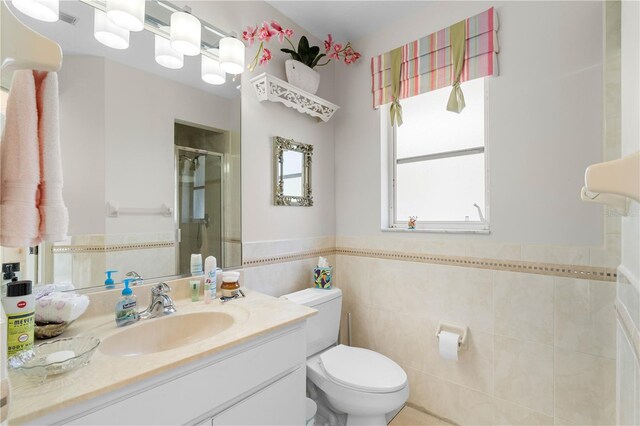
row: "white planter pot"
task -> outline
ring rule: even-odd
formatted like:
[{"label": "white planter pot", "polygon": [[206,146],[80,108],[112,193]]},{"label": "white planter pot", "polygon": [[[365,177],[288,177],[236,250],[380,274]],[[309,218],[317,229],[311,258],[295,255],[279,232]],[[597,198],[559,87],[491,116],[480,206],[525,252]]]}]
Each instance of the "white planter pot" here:
[{"label": "white planter pot", "polygon": [[317,92],[320,80],[320,74],[304,64],[298,61],[289,58],[285,63],[287,81],[291,84],[299,88],[312,94]]}]

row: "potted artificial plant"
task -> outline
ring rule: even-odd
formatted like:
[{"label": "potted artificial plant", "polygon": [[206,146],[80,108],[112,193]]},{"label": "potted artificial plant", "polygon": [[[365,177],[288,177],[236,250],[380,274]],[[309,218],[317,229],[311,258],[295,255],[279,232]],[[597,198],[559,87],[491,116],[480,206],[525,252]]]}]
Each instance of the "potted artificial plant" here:
[{"label": "potted artificial plant", "polygon": [[361,55],[353,49],[349,41],[344,45],[340,43],[334,43],[330,33],[324,42],[325,52],[320,54],[320,46],[310,46],[306,36],[301,37],[296,48],[289,38],[294,34],[292,29],[284,29],[274,20],[270,24],[265,21],[261,26],[248,27],[243,33],[243,38],[251,47],[256,38],[261,42],[253,60],[248,67],[252,72],[257,65],[264,65],[272,58],[271,51],[263,45],[270,41],[272,37],[276,37],[280,43],[287,41],[291,48],[282,48],[281,51],[290,55],[291,59],[286,60],[285,69],[288,82],[293,85],[313,94],[317,91],[320,79],[320,74],[314,70],[315,67],[327,65],[332,59],[342,60],[348,65],[359,59]]}]

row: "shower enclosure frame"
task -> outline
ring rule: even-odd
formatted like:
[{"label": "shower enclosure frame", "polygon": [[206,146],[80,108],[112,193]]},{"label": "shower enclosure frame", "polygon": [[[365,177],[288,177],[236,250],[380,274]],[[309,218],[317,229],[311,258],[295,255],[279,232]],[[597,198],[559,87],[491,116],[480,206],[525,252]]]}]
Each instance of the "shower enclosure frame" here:
[{"label": "shower enclosure frame", "polygon": [[221,259],[218,259],[218,267],[224,267],[223,263],[225,258],[225,208],[224,204],[225,190],[225,176],[226,154],[212,151],[188,147],[174,144],[174,181],[175,185],[174,196],[174,222],[176,247],[175,260],[176,270],[179,275],[189,275],[188,271],[182,274],[180,270],[180,243],[182,238],[180,228],[180,201],[179,196],[180,162],[179,157],[180,151],[184,151],[194,153],[205,155],[210,155],[220,157],[221,161],[221,186],[220,190],[221,208],[221,228],[220,232],[221,238]]}]

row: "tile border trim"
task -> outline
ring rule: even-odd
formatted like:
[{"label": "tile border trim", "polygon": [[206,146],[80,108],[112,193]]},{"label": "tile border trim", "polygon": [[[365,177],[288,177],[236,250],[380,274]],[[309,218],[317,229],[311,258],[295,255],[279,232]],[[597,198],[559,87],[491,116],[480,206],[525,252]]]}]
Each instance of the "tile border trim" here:
[{"label": "tile border trim", "polygon": [[516,260],[504,260],[496,259],[432,254],[400,252],[376,250],[341,248],[336,248],[337,254],[362,257],[369,257],[405,261],[482,269],[486,269],[545,275],[582,279],[616,282],[617,272],[615,268],[535,262]]},{"label": "tile border trim", "polygon": [[301,260],[321,256],[336,255],[336,248],[326,248],[315,250],[269,256],[269,257],[258,258],[254,259],[244,260],[242,264],[243,268],[255,267]]},{"label": "tile border trim", "polygon": [[123,251],[146,249],[169,248],[175,247],[176,243],[173,241],[161,241],[157,242],[137,243],[104,245],[59,245],[50,247],[53,254],[62,254],[69,253],[73,254],[86,253],[99,253]]},{"label": "tile border trim", "polygon": [[617,272],[615,268],[535,262],[515,260],[501,260],[497,259],[416,253],[336,247],[276,255],[267,257],[250,259],[243,262],[243,267],[254,267],[301,260],[317,256],[340,255],[375,258],[463,267],[516,272],[592,280],[611,282],[616,282]]}]

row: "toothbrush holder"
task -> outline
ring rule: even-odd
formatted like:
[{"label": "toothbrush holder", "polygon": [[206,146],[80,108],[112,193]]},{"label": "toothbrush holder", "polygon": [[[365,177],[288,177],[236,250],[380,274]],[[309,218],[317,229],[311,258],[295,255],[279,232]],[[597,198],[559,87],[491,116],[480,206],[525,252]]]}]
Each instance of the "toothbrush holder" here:
[{"label": "toothbrush holder", "polygon": [[326,289],[330,289],[332,280],[332,267],[315,267],[314,270],[314,284],[315,288]]}]

